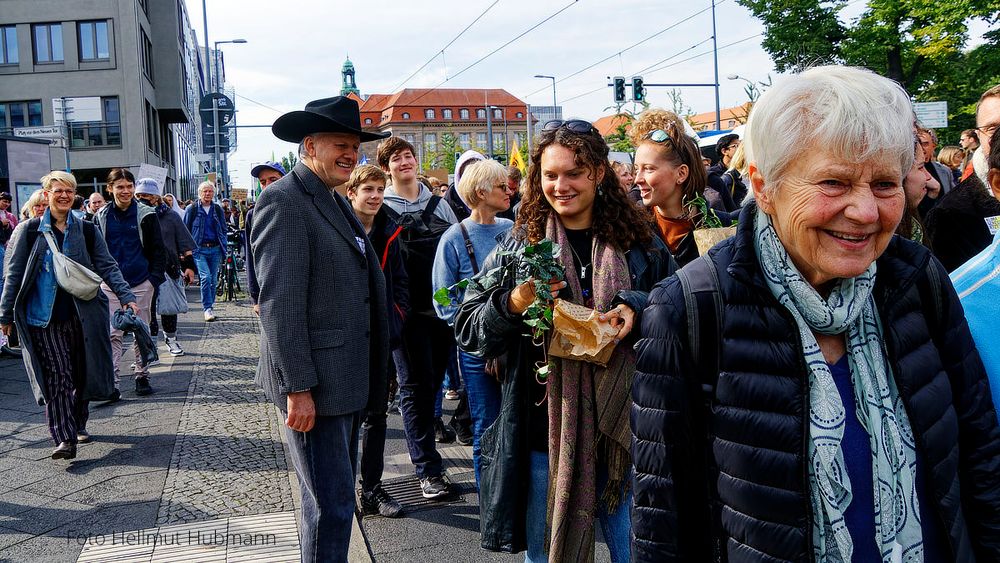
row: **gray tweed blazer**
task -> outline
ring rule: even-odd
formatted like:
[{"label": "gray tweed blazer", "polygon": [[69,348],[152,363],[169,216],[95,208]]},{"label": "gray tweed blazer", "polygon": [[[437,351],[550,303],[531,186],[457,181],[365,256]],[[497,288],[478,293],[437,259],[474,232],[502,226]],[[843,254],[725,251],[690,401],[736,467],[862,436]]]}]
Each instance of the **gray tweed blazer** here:
[{"label": "gray tweed blazer", "polygon": [[259,301],[262,332],[256,381],[280,410],[287,411],[287,393],[311,389],[318,416],[342,415],[362,410],[369,399],[369,390],[384,389],[389,342],[385,283],[376,253],[345,199],[330,192],[325,184],[304,164],[298,163],[290,173],[263,191],[255,208],[251,243],[260,290]]}]

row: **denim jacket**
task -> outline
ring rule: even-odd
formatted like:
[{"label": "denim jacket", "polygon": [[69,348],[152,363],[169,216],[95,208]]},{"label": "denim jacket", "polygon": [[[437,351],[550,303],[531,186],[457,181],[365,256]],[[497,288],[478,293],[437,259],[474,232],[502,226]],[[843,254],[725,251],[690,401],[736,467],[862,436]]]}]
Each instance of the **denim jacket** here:
[{"label": "denim jacket", "polygon": [[211,203],[211,216],[205,213],[201,206],[201,201],[194,201],[189,205],[185,211],[184,220],[185,225],[191,233],[196,245],[200,246],[202,233],[204,229],[204,221],[207,219],[215,221],[215,225],[217,236],[217,241],[224,254],[227,247],[227,226],[222,208],[216,203]]},{"label": "denim jacket", "polygon": [[[30,326],[42,328],[47,327],[50,320],[58,288],[53,266],[52,250],[46,247],[41,268],[36,278],[34,287],[27,305],[27,321]],[[52,233],[50,213],[47,209],[41,219],[38,230],[40,236],[44,237],[46,233]],[[68,213],[67,218],[67,233],[72,224],[79,220],[73,213]],[[62,250],[66,252],[69,237],[65,237]]]}]

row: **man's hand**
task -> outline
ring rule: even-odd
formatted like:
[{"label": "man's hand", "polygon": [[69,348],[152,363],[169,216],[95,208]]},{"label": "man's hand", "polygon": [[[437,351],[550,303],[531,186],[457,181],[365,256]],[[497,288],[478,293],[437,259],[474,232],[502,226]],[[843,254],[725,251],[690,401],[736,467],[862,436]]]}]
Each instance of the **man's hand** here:
[{"label": "man's hand", "polygon": [[254,304],[253,307],[253,311],[259,318],[260,314],[260,305],[258,304]]},{"label": "man's hand", "polygon": [[307,432],[311,430],[315,423],[315,406],[310,390],[293,393],[287,394],[287,415],[285,423],[290,429],[301,432]]},{"label": "man's hand", "polygon": [[11,333],[13,328],[13,324],[0,324],[0,331],[4,336],[8,336],[9,337]]},{"label": "man's hand", "polygon": [[628,305],[620,304],[607,312],[599,316],[600,321],[605,321],[615,327],[620,328],[615,340],[619,342],[629,334],[633,327],[635,317],[635,313]]},{"label": "man's hand", "polygon": [[136,316],[140,316],[140,310],[136,302],[133,301],[126,304],[123,308],[127,308],[132,310]]},{"label": "man's hand", "polygon": [[190,285],[194,283],[195,275],[194,270],[190,269],[185,269],[183,274],[184,278],[186,284]]}]

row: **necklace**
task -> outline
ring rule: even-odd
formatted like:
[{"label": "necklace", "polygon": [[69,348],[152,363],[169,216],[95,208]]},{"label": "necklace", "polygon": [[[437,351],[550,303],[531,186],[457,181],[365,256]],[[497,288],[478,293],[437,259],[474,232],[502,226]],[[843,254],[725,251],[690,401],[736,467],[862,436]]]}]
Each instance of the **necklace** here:
[{"label": "necklace", "polygon": [[591,265],[593,261],[587,262],[585,265],[579,255],[570,243],[570,249],[572,254],[580,265],[580,271],[579,275],[582,280],[587,278],[587,270]]}]

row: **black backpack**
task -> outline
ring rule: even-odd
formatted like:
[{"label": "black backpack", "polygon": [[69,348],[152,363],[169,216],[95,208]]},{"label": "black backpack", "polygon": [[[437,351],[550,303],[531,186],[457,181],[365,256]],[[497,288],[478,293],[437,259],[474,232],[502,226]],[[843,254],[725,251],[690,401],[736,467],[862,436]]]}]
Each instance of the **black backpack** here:
[{"label": "black backpack", "polygon": [[423,211],[405,213],[401,214],[386,206],[388,217],[403,228],[399,238],[404,261],[409,280],[409,295],[411,310],[415,312],[424,312],[433,311],[432,300],[433,293],[432,282],[432,269],[438,244],[443,234],[452,224],[434,214],[442,199],[437,195],[431,197]]}]

